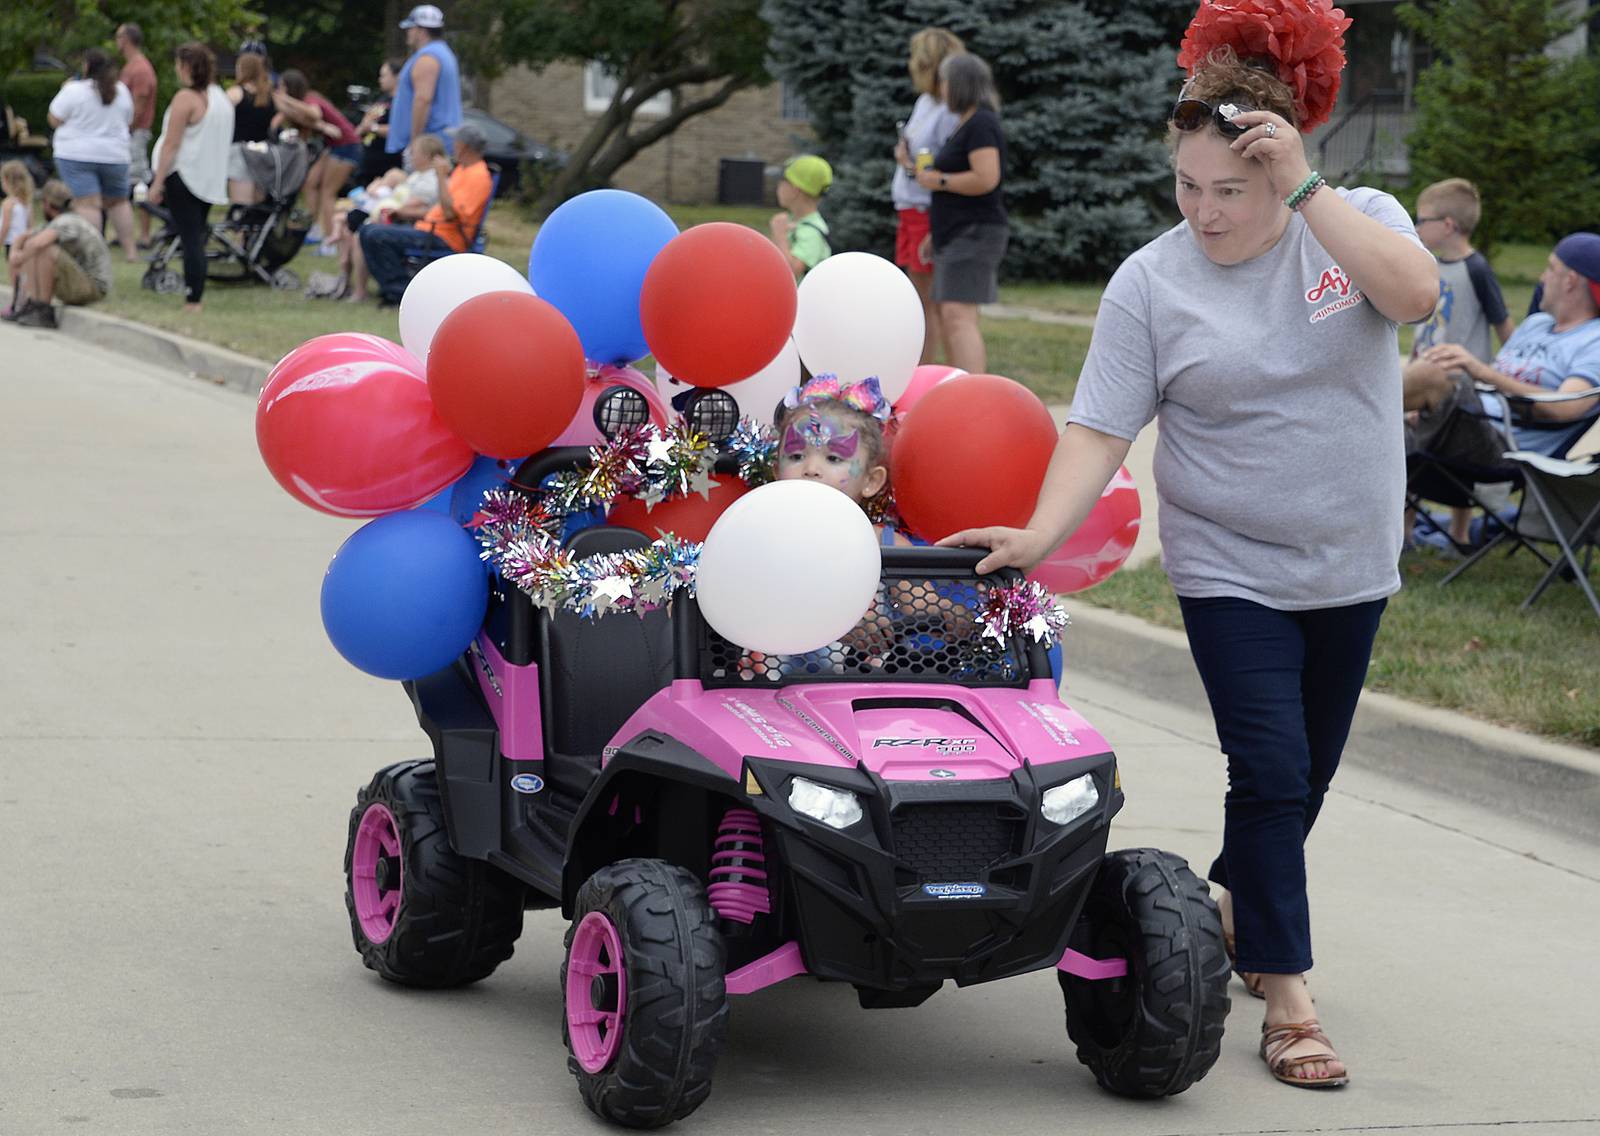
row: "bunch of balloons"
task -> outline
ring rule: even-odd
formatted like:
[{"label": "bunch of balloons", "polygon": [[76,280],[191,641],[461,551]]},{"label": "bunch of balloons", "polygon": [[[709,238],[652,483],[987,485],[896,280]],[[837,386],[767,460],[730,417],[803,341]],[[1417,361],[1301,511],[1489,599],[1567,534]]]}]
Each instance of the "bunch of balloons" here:
[{"label": "bunch of balloons", "polygon": [[[745,414],[771,425],[783,395],[809,373],[833,372],[847,383],[874,376],[898,410],[892,468],[902,514],[913,531],[929,541],[964,527],[1026,521],[1055,441],[1055,425],[1035,396],[1006,378],[918,366],[924,331],[921,304],[905,273],[881,257],[847,251],[812,268],[797,289],[786,257],[761,233],[738,224],[706,223],[680,233],[665,212],[642,196],[602,189],[567,201],[543,223],[529,253],[526,276],[493,257],[460,253],[430,263],[411,281],[399,306],[399,343],[356,332],[319,336],[289,353],[269,374],[257,407],[257,443],[271,475],[298,501],[334,516],[371,519],[338,550],[323,583],[324,625],[339,652],[364,671],[387,678],[418,678],[450,663],[476,636],[486,607],[488,575],[467,532],[486,490],[506,483],[520,461],[550,445],[601,445],[594,408],[606,390],[620,385],[641,395],[656,426],[667,424],[663,392],[631,365],[653,354],[660,382],[727,391]],[[817,487],[779,484],[756,491],[725,476],[711,494],[670,499],[651,508],[621,499],[611,522],[707,541],[699,593],[709,613],[737,609],[742,590],[774,594],[772,571],[811,564],[817,578],[839,577],[846,561],[855,573],[835,596],[806,588],[804,619],[822,645],[841,635],[846,611],[862,616],[869,568],[876,588],[878,554],[865,552],[872,527],[847,498],[818,496]],[[1052,588],[1099,580],[1128,538],[1127,502],[1138,503],[1129,481],[1115,517],[1103,518],[1078,543],[1099,541],[1094,550],[1063,546],[1039,571]],[[786,605],[768,603],[751,624],[722,614],[733,640],[777,652],[800,642]]]}]

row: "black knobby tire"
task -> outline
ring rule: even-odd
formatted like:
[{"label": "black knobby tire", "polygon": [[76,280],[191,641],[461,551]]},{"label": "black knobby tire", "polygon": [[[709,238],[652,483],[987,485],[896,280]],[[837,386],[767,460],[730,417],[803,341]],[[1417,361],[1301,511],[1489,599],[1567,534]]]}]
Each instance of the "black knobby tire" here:
[{"label": "black knobby tire", "polygon": [[1059,977],[1066,1003],[1066,1025],[1080,1061],[1089,1067],[1102,1087],[1120,1095],[1153,1099],[1182,1092],[1205,1076],[1219,1056],[1225,1020],[1231,1004],[1227,990],[1230,968],[1223,946],[1220,918],[1206,886],[1179,856],[1153,849],[1133,849],[1108,853],[1071,938],[1071,947],[1093,958],[1128,958],[1130,971],[1126,979],[1088,980],[1061,971]]},{"label": "black knobby tire", "polygon": [[[392,981],[415,987],[438,988],[460,986],[485,978],[512,955],[523,922],[523,887],[517,880],[484,862],[461,856],[450,846],[433,761],[410,761],[381,769],[360,793],[351,817],[345,857],[346,899],[355,945],[366,966]],[[401,849],[401,895],[392,931],[383,942],[374,942],[363,932],[352,885],[352,858],[358,825],[372,803],[384,804],[394,816]]]},{"label": "black knobby tire", "polygon": [[[604,912],[620,934],[625,962],[627,993],[620,1046],[610,1065],[596,1073],[586,1072],[572,1053],[563,1010],[563,1038],[569,1048],[568,1067],[578,1080],[581,1096],[591,1110],[608,1121],[633,1128],[658,1128],[690,1114],[709,1097],[714,1066],[726,1036],[728,1020],[724,947],[701,881],[685,870],[658,859],[627,859],[598,870],[580,889],[566,940],[569,953],[577,926],[590,911]],[[566,994],[568,964],[563,960],[560,989]]]}]

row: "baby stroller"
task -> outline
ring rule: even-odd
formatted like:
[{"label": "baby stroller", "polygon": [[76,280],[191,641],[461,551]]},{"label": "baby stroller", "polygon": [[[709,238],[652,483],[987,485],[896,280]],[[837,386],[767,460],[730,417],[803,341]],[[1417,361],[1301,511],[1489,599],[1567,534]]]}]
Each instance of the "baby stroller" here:
[{"label": "baby stroller", "polygon": [[[300,250],[312,222],[309,214],[293,205],[314,158],[305,144],[299,142],[249,143],[243,150],[246,168],[267,196],[256,205],[230,205],[222,218],[209,226],[206,251],[208,279],[223,281],[257,280],[279,290],[292,291],[300,289],[300,276],[285,266]],[[144,207],[168,225],[157,241],[156,251],[141,280],[142,286],[164,295],[183,292],[182,272],[171,263],[181,259],[181,244],[166,210],[146,203]]]}]

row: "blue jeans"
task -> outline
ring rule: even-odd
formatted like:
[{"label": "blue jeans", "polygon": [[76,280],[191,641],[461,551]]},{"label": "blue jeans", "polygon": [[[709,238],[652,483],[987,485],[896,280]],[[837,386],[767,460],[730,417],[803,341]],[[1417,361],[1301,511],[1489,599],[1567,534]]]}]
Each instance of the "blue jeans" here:
[{"label": "blue jeans", "polygon": [[1341,757],[1370,658],[1372,645],[1386,600],[1312,611],[1279,611],[1242,598],[1179,598],[1191,650],[1208,695],[1229,774],[1222,852],[1210,868],[1209,878],[1232,892],[1238,967],[1245,972],[1296,974],[1310,969],[1313,961],[1303,848]]},{"label": "blue jeans", "polygon": [[405,266],[406,253],[411,250],[455,252],[447,242],[433,233],[417,229],[407,224],[364,224],[357,232],[371,277],[378,287],[384,301],[398,304],[409,281]]}]

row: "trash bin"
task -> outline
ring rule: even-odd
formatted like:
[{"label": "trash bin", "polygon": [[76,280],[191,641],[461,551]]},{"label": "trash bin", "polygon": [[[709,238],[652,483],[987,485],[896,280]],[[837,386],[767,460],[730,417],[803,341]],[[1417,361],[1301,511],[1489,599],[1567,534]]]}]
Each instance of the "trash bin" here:
[{"label": "trash bin", "polygon": [[719,166],[718,193],[718,205],[759,205],[764,203],[764,162],[757,158],[721,158]]}]

